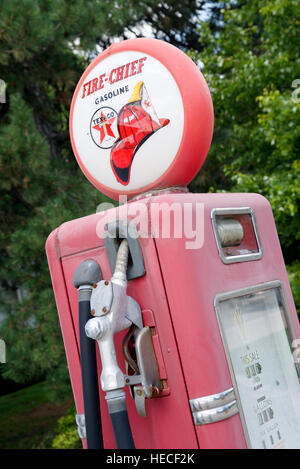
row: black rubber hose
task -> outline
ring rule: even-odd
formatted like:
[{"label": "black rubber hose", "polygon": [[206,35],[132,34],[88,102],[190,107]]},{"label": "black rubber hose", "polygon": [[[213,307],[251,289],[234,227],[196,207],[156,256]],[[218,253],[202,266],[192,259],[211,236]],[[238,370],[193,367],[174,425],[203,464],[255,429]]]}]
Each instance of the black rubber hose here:
[{"label": "black rubber hose", "polygon": [[121,411],[110,413],[111,420],[113,428],[116,443],[118,449],[135,449],[135,447],[128,418],[127,410],[121,410]]},{"label": "black rubber hose", "polygon": [[85,423],[87,439],[87,445],[88,449],[103,449],[103,440],[99,394],[97,367],[95,344],[95,340],[88,338],[85,332],[85,326],[88,320],[92,317],[90,313],[90,301],[84,300],[86,301],[79,301],[79,324],[80,346],[80,354],[82,378],[82,383],[84,406]]}]

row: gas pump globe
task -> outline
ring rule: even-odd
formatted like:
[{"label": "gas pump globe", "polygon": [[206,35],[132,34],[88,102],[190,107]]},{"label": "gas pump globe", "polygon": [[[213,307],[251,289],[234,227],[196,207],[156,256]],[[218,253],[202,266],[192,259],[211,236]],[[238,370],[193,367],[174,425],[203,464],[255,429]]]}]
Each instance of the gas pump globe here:
[{"label": "gas pump globe", "polygon": [[294,347],[300,337],[299,324],[289,284],[271,208],[267,200],[258,194],[192,194],[185,188],[200,169],[208,153],[213,133],[213,105],[205,79],[195,64],[182,52],[169,44],[153,39],[134,39],[115,44],[99,55],[84,72],[75,90],[70,113],[70,136],[75,157],[85,176],[99,191],[120,202],[118,206],[63,224],[49,235],[46,248],[77,412],[76,420],[84,448],[183,448],[300,448],[300,397],[299,370]]}]

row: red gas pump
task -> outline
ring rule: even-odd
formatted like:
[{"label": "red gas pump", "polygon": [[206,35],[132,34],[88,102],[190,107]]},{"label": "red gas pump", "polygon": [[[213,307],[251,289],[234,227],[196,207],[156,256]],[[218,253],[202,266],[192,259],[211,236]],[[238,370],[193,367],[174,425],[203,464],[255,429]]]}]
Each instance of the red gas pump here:
[{"label": "red gas pump", "polygon": [[186,55],[171,45],[152,39],[136,39],[115,44],[97,57],[86,70],[76,88],[70,113],[70,133],[74,153],[81,168],[89,180],[102,192],[115,199],[121,196],[120,206],[63,224],[49,235],[46,247],[77,411],[77,424],[85,448],[300,448],[300,399],[299,370],[291,348],[300,336],[298,321],[270,205],[262,196],[255,194],[190,194],[185,187],[199,170],[209,149],[213,130],[213,110],[210,94],[202,74]]}]

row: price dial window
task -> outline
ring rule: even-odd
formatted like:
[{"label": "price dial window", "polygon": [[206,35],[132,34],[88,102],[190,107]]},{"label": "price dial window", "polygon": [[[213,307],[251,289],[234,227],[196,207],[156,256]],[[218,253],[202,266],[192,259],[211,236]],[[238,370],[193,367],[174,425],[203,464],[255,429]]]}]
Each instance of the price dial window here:
[{"label": "price dial window", "polygon": [[216,296],[215,304],[222,336],[239,406],[241,418],[247,442],[249,447],[258,449],[285,448],[300,448],[300,391],[298,366],[295,362],[291,347],[291,342],[294,336],[289,318],[288,308],[284,296],[282,286],[279,281],[275,281],[249,288]]}]

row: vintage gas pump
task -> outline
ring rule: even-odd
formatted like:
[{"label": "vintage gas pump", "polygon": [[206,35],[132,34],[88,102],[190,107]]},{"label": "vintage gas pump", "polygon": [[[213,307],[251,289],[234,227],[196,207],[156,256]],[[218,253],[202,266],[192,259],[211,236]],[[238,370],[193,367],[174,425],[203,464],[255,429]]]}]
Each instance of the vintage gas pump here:
[{"label": "vintage gas pump", "polygon": [[298,365],[293,348],[300,336],[299,325],[271,209],[266,199],[257,194],[192,194],[185,188],[199,170],[209,150],[213,131],[213,108],[209,90],[199,69],[185,54],[169,44],[153,39],[135,39],[115,44],[98,56],[85,71],[76,88],[70,114],[70,133],[74,154],[84,174],[100,191],[119,202],[118,206],[63,224],[49,235],[46,248],[77,412],[77,424],[85,448],[300,448],[300,390]]}]

